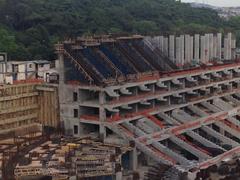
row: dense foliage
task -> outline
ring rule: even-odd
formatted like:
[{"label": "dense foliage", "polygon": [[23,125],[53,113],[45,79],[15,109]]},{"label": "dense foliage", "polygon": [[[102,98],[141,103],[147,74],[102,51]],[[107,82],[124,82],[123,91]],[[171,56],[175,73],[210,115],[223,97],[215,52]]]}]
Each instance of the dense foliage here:
[{"label": "dense foliage", "polygon": [[[7,51],[12,59],[40,59],[38,58],[51,59],[54,55],[53,44],[58,41],[66,37],[73,36],[96,34],[117,33],[165,34],[175,33],[178,34],[182,33],[211,32],[235,29],[240,30],[240,23],[240,18],[233,18],[230,22],[226,22],[219,18],[216,12],[212,10],[203,8],[191,8],[190,5],[177,2],[174,0],[0,0],[0,51]],[[239,36],[240,38],[240,32],[238,31]]]}]

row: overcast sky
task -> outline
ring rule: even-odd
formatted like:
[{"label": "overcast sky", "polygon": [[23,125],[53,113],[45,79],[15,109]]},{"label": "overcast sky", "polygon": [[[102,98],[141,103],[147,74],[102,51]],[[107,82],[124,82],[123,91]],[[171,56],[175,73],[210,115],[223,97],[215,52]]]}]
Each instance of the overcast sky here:
[{"label": "overcast sky", "polygon": [[225,5],[225,7],[234,6],[240,6],[240,0],[182,0],[182,2],[194,2],[203,3],[210,4],[216,6],[220,6],[224,7]]}]

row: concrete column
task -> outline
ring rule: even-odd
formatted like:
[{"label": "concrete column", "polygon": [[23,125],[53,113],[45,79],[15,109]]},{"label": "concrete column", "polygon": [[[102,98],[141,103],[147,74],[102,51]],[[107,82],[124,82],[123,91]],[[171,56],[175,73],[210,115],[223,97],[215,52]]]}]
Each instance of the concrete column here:
[{"label": "concrete column", "polygon": [[195,34],[194,39],[194,59],[197,61],[199,61],[200,57],[200,45],[199,47],[200,43],[200,35],[199,34]]},{"label": "concrete column", "polygon": [[[63,109],[64,107],[62,106],[65,101],[65,96],[66,98],[65,91],[65,85],[64,87],[65,79],[64,62],[64,56],[63,54],[59,54],[58,59],[59,57],[59,70],[58,68],[59,74],[59,86],[58,90],[59,96],[60,116],[61,126],[65,126],[64,124],[63,113]],[[65,127],[60,127],[63,128]]]},{"label": "concrete column", "polygon": [[232,51],[232,33],[228,33],[227,37],[224,38],[224,59],[227,60],[231,60],[232,56],[231,49]]},{"label": "concrete column", "polygon": [[170,35],[169,38],[169,57],[171,61],[175,63],[175,36],[174,35]]},{"label": "concrete column", "polygon": [[236,39],[233,39],[232,42],[232,50],[231,48],[232,55],[232,59],[236,59],[236,50],[235,52],[236,48]]},{"label": "concrete column", "polygon": [[185,46],[184,39],[184,35],[181,35],[180,38],[180,54],[181,56],[180,60],[182,65],[186,64],[185,63],[185,52],[184,54]]},{"label": "concrete column", "polygon": [[[154,93],[155,95],[156,90],[155,85],[154,83],[151,87],[153,95]],[[155,104],[156,106],[155,100],[153,100],[152,103],[153,108],[155,108]]]},{"label": "concrete column", "polygon": [[151,41],[154,47],[158,47],[159,45],[159,40],[158,36],[156,36],[152,38],[152,37],[147,38],[150,40],[150,43]]},{"label": "concrete column", "polygon": [[222,35],[223,34],[219,33],[217,35],[217,46],[216,44],[217,48],[216,46],[217,50],[217,56],[216,56],[220,61],[222,58]]},{"label": "concrete column", "polygon": [[59,73],[59,84],[62,84],[60,83],[64,84],[65,79],[65,75],[64,71],[65,73],[64,66],[64,55],[63,54],[59,54],[59,58],[58,56],[59,60],[59,71],[58,69]]},{"label": "concrete column", "polygon": [[123,177],[121,176],[123,176],[122,173],[123,172],[117,172],[115,176],[115,180],[123,180]]},{"label": "concrete column", "polygon": [[163,50],[165,56],[169,57],[169,44],[168,39],[169,41],[168,37],[164,37],[164,43],[163,47],[164,45]]},{"label": "concrete column", "polygon": [[190,39],[190,35],[185,35],[185,63],[190,63],[190,45],[191,47]]},{"label": "concrete column", "polygon": [[181,43],[180,37],[177,37],[176,40],[176,57],[175,61],[177,66],[181,66],[182,65],[181,62],[181,56],[182,58],[181,53],[181,46],[180,48],[181,44],[180,41]]},{"label": "concrete column", "polygon": [[172,104],[170,96],[168,97],[167,98],[167,105],[171,106],[170,105]]},{"label": "concrete column", "polygon": [[[99,101],[100,105],[99,112],[99,118],[100,122],[105,122],[106,120],[106,111],[104,107],[103,106],[106,102],[106,95],[104,91],[101,91],[99,94]],[[101,138],[103,138],[103,141],[106,137],[106,129],[104,125],[100,124],[99,127],[99,133]]]},{"label": "concrete column", "polygon": [[138,156],[136,146],[130,153],[130,166],[131,170],[136,171],[137,170],[138,162]]},{"label": "concrete column", "polygon": [[82,136],[83,135],[84,137],[85,132],[84,131],[84,127],[83,123],[79,123],[78,127],[79,125],[79,135]]},{"label": "concrete column", "polygon": [[190,63],[192,63],[192,61],[194,58],[194,39],[191,35],[190,38]]},{"label": "concrete column", "polygon": [[[167,84],[168,88],[169,93],[170,92],[172,88],[171,86],[171,82],[170,80]],[[170,95],[167,100],[168,105],[172,104],[171,103]]]},{"label": "concrete column", "polygon": [[5,62],[1,63],[0,61],[0,84],[6,83],[6,79],[5,78],[7,70],[6,71],[6,66]]},{"label": "concrete column", "polygon": [[228,51],[228,39],[226,38],[224,38],[224,60],[228,60],[229,55],[227,54],[229,54]]},{"label": "concrete column", "polygon": [[232,58],[232,33],[228,33],[228,59],[231,60]]},{"label": "concrete column", "polygon": [[159,39],[159,48],[161,51],[162,53],[164,50],[164,36],[160,36]]},{"label": "concrete column", "polygon": [[[135,87],[134,91],[134,95],[138,96],[136,95],[138,95],[138,90],[139,92],[138,88]],[[136,106],[136,112],[138,112],[139,108],[138,109],[139,103],[137,103]]]},{"label": "concrete column", "polygon": [[217,36],[213,36],[213,57],[214,59],[217,58]]},{"label": "concrete column", "polygon": [[212,33],[210,34],[209,35],[209,60],[212,60],[213,58],[213,51],[214,47],[213,49],[214,43],[213,37],[214,37]]},{"label": "concrete column", "polygon": [[205,58],[206,60],[205,53],[205,36],[201,36],[201,63],[205,63]]},{"label": "concrete column", "polygon": [[223,128],[219,127],[220,134],[225,135],[225,130]]},{"label": "concrete column", "polygon": [[210,54],[209,55],[210,51],[210,45],[209,47],[210,43],[209,45],[210,39],[210,38],[209,34],[205,34],[205,63],[208,63],[209,62]]}]

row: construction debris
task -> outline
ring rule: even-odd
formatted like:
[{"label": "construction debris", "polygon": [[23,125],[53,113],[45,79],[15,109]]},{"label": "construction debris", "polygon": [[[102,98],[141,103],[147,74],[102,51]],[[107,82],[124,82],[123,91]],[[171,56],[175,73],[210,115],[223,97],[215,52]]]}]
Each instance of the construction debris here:
[{"label": "construction debris", "polygon": [[[132,149],[129,147],[122,147],[109,144],[100,143],[93,139],[89,138],[70,138],[52,137],[50,140],[38,137],[34,137],[34,143],[32,138],[25,138],[25,142],[21,142],[21,144],[14,143],[14,141],[22,139],[20,137],[3,141],[2,144],[9,142],[8,151],[4,150],[2,157],[3,171],[3,177],[5,180],[14,178],[19,179],[50,176],[56,178],[67,179],[74,176],[81,179],[81,178],[101,176],[111,176],[115,174],[116,168],[121,168],[121,155]],[[6,152],[12,152],[10,154]]]}]

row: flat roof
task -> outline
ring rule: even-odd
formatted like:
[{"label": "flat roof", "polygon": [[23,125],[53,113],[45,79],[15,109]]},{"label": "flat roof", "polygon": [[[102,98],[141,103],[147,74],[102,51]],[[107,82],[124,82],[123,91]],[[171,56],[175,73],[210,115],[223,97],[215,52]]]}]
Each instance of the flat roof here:
[{"label": "flat roof", "polygon": [[50,61],[46,60],[34,60],[30,61],[8,61],[8,63],[15,64],[25,64],[29,63],[42,64],[50,64]]}]

